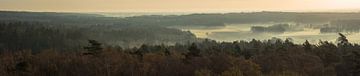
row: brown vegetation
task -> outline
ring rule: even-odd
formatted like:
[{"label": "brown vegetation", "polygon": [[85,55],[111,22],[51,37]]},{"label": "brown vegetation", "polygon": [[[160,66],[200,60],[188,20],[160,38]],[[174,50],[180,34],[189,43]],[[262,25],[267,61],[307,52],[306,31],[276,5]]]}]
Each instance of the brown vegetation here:
[{"label": "brown vegetation", "polygon": [[[199,43],[194,43],[190,45],[182,45],[168,46],[162,45],[154,46],[144,45],[140,48],[124,49],[112,47],[101,49],[101,44],[96,42],[96,46],[90,45],[87,50],[83,50],[70,52],[64,52],[53,50],[45,50],[38,53],[33,53],[30,51],[19,51],[15,52],[11,51],[3,51],[0,55],[0,74],[4,76],[355,76],[359,75],[359,62],[360,55],[359,53],[360,45],[348,43],[345,36],[341,36],[338,40],[340,44],[336,45],[327,41],[321,42],[317,45],[313,45],[306,42],[302,45],[294,44],[288,40],[282,41],[283,40],[271,41],[262,41],[254,40],[249,42],[243,41],[237,41],[230,43],[224,42],[220,43],[209,40]],[[83,54],[89,52],[93,54]],[[88,49],[90,48],[97,48],[95,49]],[[92,39],[90,42],[94,42]]]}]

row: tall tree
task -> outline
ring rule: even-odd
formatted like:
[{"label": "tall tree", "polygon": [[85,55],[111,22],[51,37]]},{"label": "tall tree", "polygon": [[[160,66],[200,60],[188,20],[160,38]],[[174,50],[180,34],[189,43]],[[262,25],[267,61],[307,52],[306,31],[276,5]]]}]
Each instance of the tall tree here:
[{"label": "tall tree", "polygon": [[338,46],[345,46],[350,44],[347,38],[344,34],[340,33],[339,34],[340,37],[338,37],[337,42],[338,42]]}]

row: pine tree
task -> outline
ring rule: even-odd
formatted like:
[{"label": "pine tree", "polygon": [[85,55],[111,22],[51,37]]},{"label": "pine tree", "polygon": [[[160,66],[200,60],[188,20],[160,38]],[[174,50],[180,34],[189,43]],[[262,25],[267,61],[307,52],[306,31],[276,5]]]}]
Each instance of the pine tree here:
[{"label": "pine tree", "polygon": [[284,42],[284,44],[288,47],[296,45],[292,42],[294,40],[290,38],[286,38]]},{"label": "pine tree", "polygon": [[308,40],[306,40],[303,44],[303,46],[306,51],[310,51],[312,49],[312,45],[310,44]]},{"label": "pine tree", "polygon": [[89,52],[87,53],[83,53],[86,55],[95,55],[101,53],[101,51],[103,48],[102,49],[102,44],[95,40],[89,40],[87,41],[91,44],[88,46],[83,48],[85,49]]},{"label": "pine tree", "polygon": [[337,42],[338,42],[338,46],[346,46],[350,44],[346,36],[341,33],[339,33],[340,37],[338,37]]},{"label": "pine tree", "polygon": [[188,47],[189,52],[185,54],[185,60],[188,60],[194,57],[198,57],[201,56],[200,53],[201,51],[198,47],[196,43],[192,43],[189,48]]}]

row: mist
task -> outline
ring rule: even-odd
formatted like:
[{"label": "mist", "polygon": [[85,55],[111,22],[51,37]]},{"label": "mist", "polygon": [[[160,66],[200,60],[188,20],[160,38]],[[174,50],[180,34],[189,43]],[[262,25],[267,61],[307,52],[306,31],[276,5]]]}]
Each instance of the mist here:
[{"label": "mist", "polygon": [[[270,39],[277,38],[285,40],[286,39],[292,39],[292,41],[298,44],[302,44],[303,43],[307,40],[312,43],[317,44],[320,40],[326,41],[330,41],[335,43],[338,36],[338,33],[343,33],[348,37],[351,42],[359,43],[360,42],[358,38],[360,37],[358,32],[339,32],[325,33],[321,33],[320,28],[315,28],[305,27],[308,25],[292,25],[292,28],[296,28],[296,30],[290,30],[280,33],[267,32],[263,32],[259,33],[251,31],[251,27],[258,26],[260,26],[265,27],[273,25],[278,23],[271,23],[267,24],[229,24],[219,28],[209,28],[205,27],[199,28],[200,27],[195,28],[191,28],[183,29],[182,30],[190,31],[200,38],[207,38],[216,40],[221,41],[229,42],[236,41],[244,40],[249,41],[253,39],[265,40],[265,41]],[[278,24],[282,24],[284,23],[280,23]]]}]

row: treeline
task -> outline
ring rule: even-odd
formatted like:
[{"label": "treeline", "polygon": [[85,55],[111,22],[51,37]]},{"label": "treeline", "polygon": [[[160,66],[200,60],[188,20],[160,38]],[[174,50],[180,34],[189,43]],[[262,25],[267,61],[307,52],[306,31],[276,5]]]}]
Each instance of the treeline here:
[{"label": "treeline", "polygon": [[[67,13],[45,12],[24,12],[4,11],[0,11],[1,21],[10,20],[30,21],[47,22],[53,24],[63,24],[80,26],[93,25],[106,25],[129,26],[159,26],[163,27],[176,26],[201,26],[216,27],[223,26],[227,24],[243,24],[260,23],[283,22],[290,22],[308,24],[329,23],[330,21],[360,19],[360,13],[332,13],[320,12],[316,13],[288,12],[271,12],[267,11],[261,12],[236,13],[223,13],[225,14],[219,13],[201,14],[179,15],[165,15],[167,16],[159,15],[152,15],[129,17],[124,18],[114,17],[106,17],[101,15],[95,14],[73,13]],[[349,24],[347,23],[340,23],[343,24]]]},{"label": "treeline", "polygon": [[162,44],[169,45],[173,45],[176,43],[184,44],[196,41],[196,37],[192,33],[175,29],[153,26],[143,26],[139,27],[127,26],[128,27],[122,26],[101,25],[81,26],[75,26],[58,24],[54,24],[50,25],[46,23],[33,21],[32,22],[22,21],[0,21],[0,50],[24,50],[24,49],[36,51],[47,49],[57,49],[61,50],[68,49],[82,49],[78,47],[86,45],[86,41],[89,39],[94,39],[100,41],[106,45],[113,46],[119,46],[128,48],[137,47],[143,44],[154,45],[158,45]]},{"label": "treeline", "polygon": [[37,51],[38,50],[42,50],[46,48],[70,48],[70,46],[76,46],[76,43],[80,43],[78,41],[83,37],[81,33],[77,31],[81,31],[79,30],[63,30],[47,27],[44,24],[36,22],[0,22],[0,50],[23,50],[25,49]]},{"label": "treeline", "polygon": [[356,33],[360,31],[360,19],[346,19],[344,20],[337,20],[331,21],[329,25],[326,26],[321,28],[320,31],[320,32],[325,33],[343,32]]},{"label": "treeline", "polygon": [[0,53],[0,74],[6,76],[84,76],[169,76],[359,76],[360,74],[360,45],[351,43],[349,43],[345,36],[341,34],[336,44],[326,41],[320,41],[319,44],[311,44],[307,41],[302,44],[295,44],[290,41],[292,40],[274,40],[262,41],[258,40],[246,41],[222,42],[218,42],[208,39],[202,42],[195,43],[184,45],[176,45],[172,46],[160,45],[143,45],[138,48],[125,49],[120,47],[114,47],[106,46],[95,40],[89,40],[90,45],[84,46],[84,50],[80,50],[69,52],[61,52],[54,50],[45,50],[39,53],[32,53],[28,51],[11,52],[11,50]]},{"label": "treeline", "polygon": [[143,16],[129,17],[125,19],[127,19],[136,21],[140,21],[151,24],[161,24],[168,25],[173,23],[179,26],[185,25],[189,25],[196,26],[194,25],[213,26],[223,26],[219,24],[249,24],[258,23],[285,22],[290,22],[308,24],[319,24],[328,23],[331,21],[339,20],[358,19],[360,18],[360,13],[337,13],[315,12],[278,12],[265,11],[261,12],[257,12],[239,13],[212,13],[208,14],[204,13],[204,14],[199,13],[199,14],[182,15],[176,16],[178,15],[169,16],[155,15],[147,16]]},{"label": "treeline", "polygon": [[262,26],[252,26],[251,28],[251,32],[256,33],[283,33],[287,31],[290,31],[290,25],[288,24],[277,24],[270,26],[266,27]]}]

